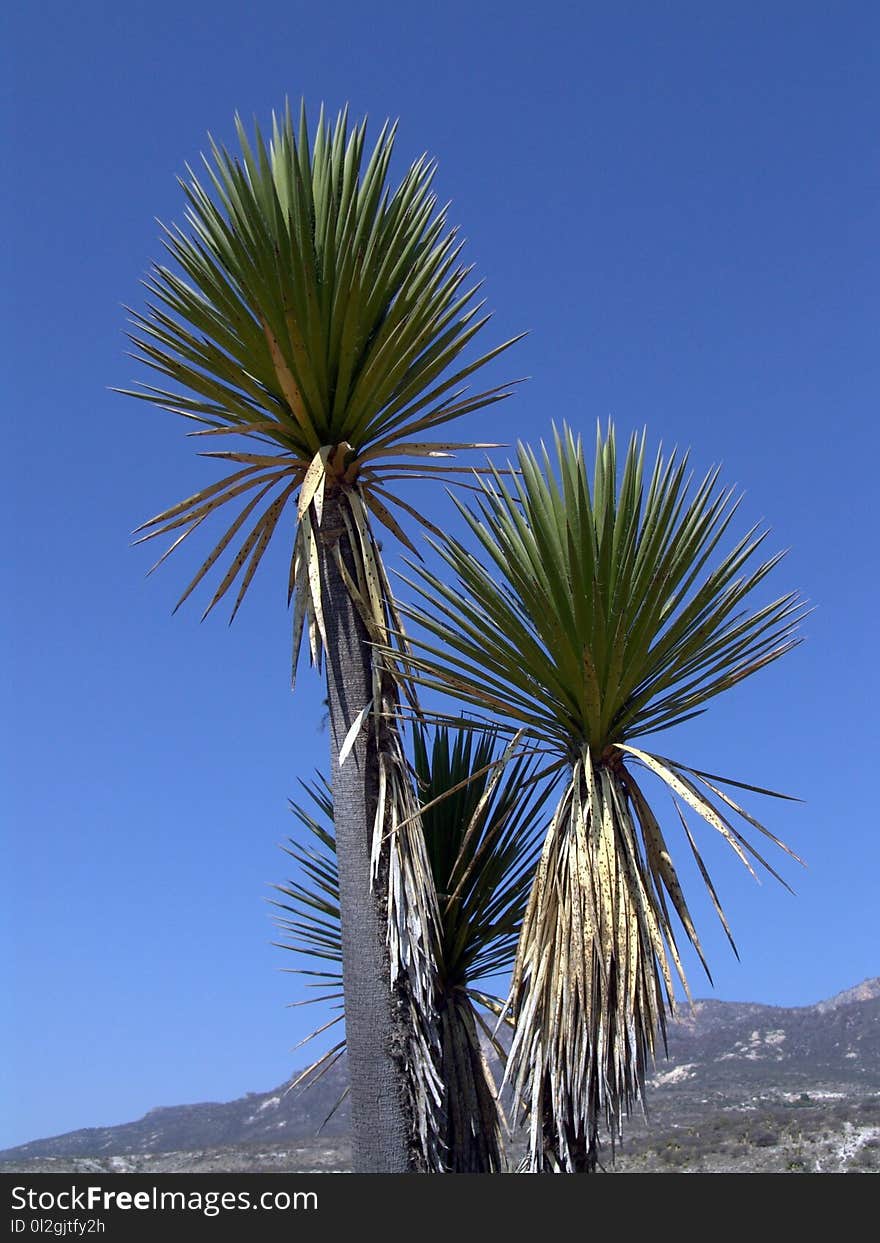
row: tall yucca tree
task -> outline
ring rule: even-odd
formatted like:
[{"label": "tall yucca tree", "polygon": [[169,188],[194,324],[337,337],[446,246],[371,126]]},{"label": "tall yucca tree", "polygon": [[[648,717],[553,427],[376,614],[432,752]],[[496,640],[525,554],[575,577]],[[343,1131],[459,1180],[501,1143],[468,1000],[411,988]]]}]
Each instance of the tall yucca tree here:
[{"label": "tall yucca tree", "polygon": [[388,182],[396,126],[385,126],[367,159],[364,122],[350,129],[345,111],[331,128],[321,115],[311,142],[304,109],[296,126],[288,108],[267,143],[257,128],[252,142],[236,118],[240,156],[212,144],[203,182],[191,171],[183,185],[188,229],[166,229],[165,243],[174,264],[153,268],[146,313],[134,313],[136,355],[174,387],[145,386],[131,394],[187,418],[199,437],[246,436],[248,447],[205,451],[232,471],[142,525],[143,539],[171,535],[170,552],[219,510],[235,514],[181,596],[178,607],[228,554],[206,614],[237,585],[233,618],[278,528],[291,544],[288,598],[294,602],[293,669],[306,629],[313,663],[326,666],[339,865],[356,1164],[363,1172],[431,1168],[436,1153],[437,1039],[431,980],[437,911],[403,754],[393,721],[400,693],[395,657],[375,655],[371,644],[387,636],[393,607],[375,533],[375,522],[414,549],[398,518],[428,523],[416,507],[397,493],[398,481],[449,478],[452,451],[486,446],[431,442],[440,426],[508,395],[508,387],[467,394],[462,383],[512,343],[506,343],[465,364],[461,354],[486,322],[455,238],[431,188],[434,166],[425,157],[415,162],[394,190]]},{"label": "tall yucca tree", "polygon": [[674,999],[672,965],[687,989],[671,916],[673,910],[705,966],[700,942],[643,775],[657,777],[671,792],[677,816],[726,932],[731,935],[686,815],[694,813],[719,833],[750,871],[752,860],[774,872],[740,829],[747,826],[781,843],[720,786],[773,793],[704,772],[634,743],[700,714],[711,699],[780,657],[794,646],[801,607],[792,593],[756,608],[750,599],[780,558],[752,561],[766,534],[753,528],[711,565],[737,507],[732,491],[720,490],[715,469],[691,493],[686,461],[659,453],[646,484],[643,438],[631,440],[619,479],[613,427],[598,435],[592,489],[580,441],[567,428],[556,434],[557,477],[549,455],[520,446],[515,484],[495,475],[472,508],[458,504],[480,550],[477,554],[447,535],[435,547],[454,577],[447,582],[423,568],[411,585],[427,604],[405,610],[427,636],[414,644],[410,666],[419,680],[506,720],[548,753],[548,769],[563,780],[563,790],[544,843],[517,952],[508,1002],[517,1028],[507,1067],[518,1094],[528,1097],[531,1170],[588,1171],[595,1168],[601,1123],[616,1131],[644,1090],[645,1075]]},{"label": "tall yucca tree", "polygon": [[[498,1092],[484,1055],[479,1033],[491,1040],[502,1060],[506,1050],[494,1037],[495,1020],[503,1008],[500,1000],[484,990],[493,987],[499,974],[509,972],[526,905],[545,823],[541,813],[547,789],[534,783],[536,758],[519,757],[506,765],[491,731],[439,727],[430,738],[422,727],[414,729],[414,763],[431,874],[439,897],[440,923],[437,996],[441,1048],[440,1067],[443,1101],[442,1150],[445,1170],[456,1173],[492,1173],[504,1169],[503,1118]],[[276,901],[284,947],[302,952],[315,963],[301,971],[320,995],[310,1000],[333,1003],[340,1012],[313,1035],[323,1032],[343,1018],[337,862],[333,829],[333,804],[325,780],[305,786],[310,802],[290,805],[307,834],[292,838],[286,852],[299,864],[299,878],[277,888],[287,901]],[[344,1052],[344,1038],[300,1075],[296,1083],[313,1081]]]}]

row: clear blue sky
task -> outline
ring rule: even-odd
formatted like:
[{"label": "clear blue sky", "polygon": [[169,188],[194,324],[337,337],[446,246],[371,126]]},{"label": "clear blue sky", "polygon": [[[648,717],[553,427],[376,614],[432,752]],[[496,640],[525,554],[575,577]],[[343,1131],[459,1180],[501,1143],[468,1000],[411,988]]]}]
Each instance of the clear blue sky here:
[{"label": "clear blue sky", "polygon": [[2,502],[6,552],[3,944],[2,1146],[81,1126],[124,1122],[157,1105],[226,1098],[279,1084],[304,1057],[288,1051],[307,1027],[282,953],[272,948],[268,885],[289,875],[278,845],[293,827],[285,799],[325,756],[320,682],[308,673],[291,697],[283,549],[263,567],[232,630],[219,613],[200,626],[198,600],[170,616],[202,547],[172,559],[149,581],[150,549],[128,547],[135,525],[214,478],[177,419],[108,391],[145,375],[126,356],[123,303],[141,305],[140,280],[160,250],[156,220],[182,219],[177,177],[205,145],[206,130],[231,143],[233,111],[266,119],[288,96],[372,117],[400,116],[400,167],[426,149],[439,159],[438,187],[486,284],[495,338],[531,331],[495,374],[531,376],[512,401],[466,423],[473,439],[536,439],[561,417],[587,431],[611,414],[624,434],[647,423],[652,441],[691,446],[698,470],[722,460],[725,479],[746,489],[742,523],[765,520],[790,555],[775,575],[778,591],[796,587],[815,604],[803,646],[664,742],[670,754],[803,796],[805,805],[755,807],[809,861],[809,871],[783,865],[797,899],[769,881],[759,887],[721,849],[707,848],[743,957],[737,965],[704,904],[697,903],[720,998],[803,1005],[878,973],[876,762],[876,541],[880,140],[880,11],[875,3],[777,0],[445,5],[192,2],[36,4],[12,0],[2,16],[6,282],[3,298],[7,444]]}]

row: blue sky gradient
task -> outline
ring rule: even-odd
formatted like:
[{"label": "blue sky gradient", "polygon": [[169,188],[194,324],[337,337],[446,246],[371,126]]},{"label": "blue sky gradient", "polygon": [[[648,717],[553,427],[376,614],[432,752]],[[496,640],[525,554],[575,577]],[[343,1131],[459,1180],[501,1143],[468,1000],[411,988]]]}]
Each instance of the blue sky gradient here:
[{"label": "blue sky gradient", "polygon": [[[459,425],[464,438],[535,441],[563,418],[592,437],[596,421],[613,417],[622,436],[647,424],[650,444],[690,446],[696,472],[722,461],[724,480],[745,490],[739,531],[759,520],[772,526],[771,545],[791,549],[768,590],[799,589],[814,605],[800,649],[713,704],[707,716],[663,737],[667,753],[717,772],[801,795],[804,805],[750,804],[810,865],[781,865],[798,896],[753,880],[705,829],[706,853],[742,952],[738,965],[687,871],[719,998],[805,1005],[877,973],[876,727],[878,283],[880,12],[874,3],[721,2],[428,6],[276,3],[11,3],[1,18],[6,167],[1,211],[9,271],[2,301],[8,408],[3,517],[10,568],[5,596],[4,841],[0,1147],[82,1126],[122,1123],[157,1105],[230,1097],[279,1084],[305,1057],[289,1050],[308,1028],[284,954],[273,948],[268,886],[289,874],[278,845],[294,828],[285,801],[326,757],[321,681],[306,670],[291,697],[285,548],[274,546],[230,631],[220,610],[200,626],[202,594],[172,618],[170,610],[210,540],[176,555],[148,580],[152,549],[128,547],[134,526],[215,478],[177,419],[109,391],[150,377],[126,356],[124,304],[142,306],[142,277],[161,252],[158,223],[183,220],[178,178],[214,135],[232,145],[234,111],[264,121],[289,98],[370,115],[374,137],[386,116],[399,117],[398,173],[425,149],[440,160],[436,184],[496,311],[485,344],[528,330],[530,335],[493,368],[494,381],[529,375],[513,399]],[[439,487],[427,504],[432,517],[454,521]],[[694,993],[710,993],[694,968]]]}]

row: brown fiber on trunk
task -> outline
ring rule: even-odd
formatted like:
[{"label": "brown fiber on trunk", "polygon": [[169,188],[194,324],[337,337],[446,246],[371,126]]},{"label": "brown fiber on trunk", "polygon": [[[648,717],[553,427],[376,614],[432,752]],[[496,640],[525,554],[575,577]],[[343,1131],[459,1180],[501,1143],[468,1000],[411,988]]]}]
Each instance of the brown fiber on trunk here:
[{"label": "brown fiber on trunk", "polygon": [[354,576],[346,529],[340,511],[340,496],[336,494],[325,497],[322,524],[316,530],[320,551],[322,600],[327,642],[325,654],[331,744],[331,763],[341,919],[346,1036],[351,1085],[352,1140],[355,1172],[384,1173],[420,1171],[423,1167],[414,1131],[405,1062],[407,1043],[406,1009],[401,982],[392,994],[389,957],[386,940],[387,898],[387,866],[381,867],[371,886],[370,851],[378,788],[378,768],[375,735],[371,725],[364,726],[341,769],[336,761],[352,722],[372,698],[372,660],[367,631],[333,558],[332,545],[338,541],[347,570]]}]

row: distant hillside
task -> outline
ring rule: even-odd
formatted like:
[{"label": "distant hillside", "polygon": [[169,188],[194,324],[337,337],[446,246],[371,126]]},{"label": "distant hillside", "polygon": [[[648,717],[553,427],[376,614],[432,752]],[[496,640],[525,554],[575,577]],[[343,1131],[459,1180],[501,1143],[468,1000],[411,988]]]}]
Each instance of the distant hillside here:
[{"label": "distant hillside", "polygon": [[[815,1006],[792,1008],[704,1000],[686,1008],[669,1026],[669,1057],[659,1061],[649,1086],[650,1125],[635,1119],[626,1127],[624,1155],[614,1168],[705,1168],[880,1169],[880,978],[869,980]],[[317,1133],[346,1089],[346,1066],[342,1059],[316,1086],[289,1091],[285,1086],[225,1103],[206,1103],[158,1108],[128,1125],[80,1130],[0,1152],[0,1169],[287,1169],[346,1168],[348,1116],[347,1100]],[[707,1155],[716,1150],[717,1162],[706,1166]]]},{"label": "distant hillside", "polygon": [[823,1012],[856,1002],[880,999],[880,977],[865,980],[860,984],[839,993],[827,1000],[817,1004],[815,1008]]},{"label": "distant hillside", "polygon": [[[346,1088],[348,1071],[343,1059],[314,1086],[288,1091],[288,1084],[264,1093],[252,1093],[227,1103],[212,1102],[155,1108],[135,1122],[104,1128],[86,1128],[0,1152],[0,1165],[24,1157],[68,1157],[140,1154],[314,1137]],[[349,1117],[347,1100],[321,1131],[324,1136],[334,1137],[348,1133]]]}]

